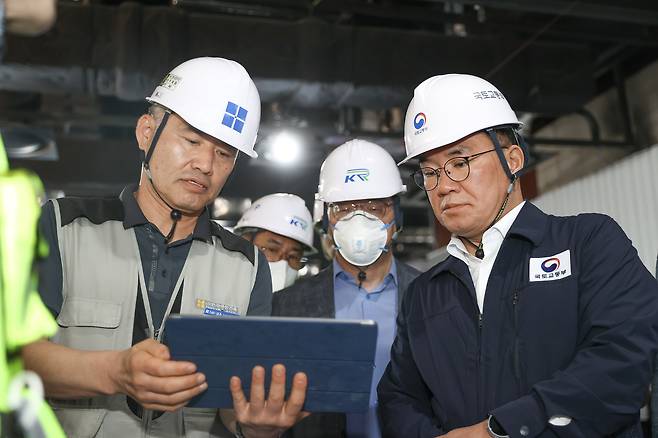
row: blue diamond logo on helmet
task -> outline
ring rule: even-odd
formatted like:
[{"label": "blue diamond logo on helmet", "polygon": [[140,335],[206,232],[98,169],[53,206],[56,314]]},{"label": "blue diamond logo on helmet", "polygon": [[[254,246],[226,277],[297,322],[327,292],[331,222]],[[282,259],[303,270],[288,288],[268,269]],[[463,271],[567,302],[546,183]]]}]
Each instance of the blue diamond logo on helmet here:
[{"label": "blue diamond logo on helmet", "polygon": [[226,108],[225,114],[222,120],[222,124],[240,133],[241,133],[244,127],[248,113],[247,109],[244,108],[230,101],[229,101]]}]

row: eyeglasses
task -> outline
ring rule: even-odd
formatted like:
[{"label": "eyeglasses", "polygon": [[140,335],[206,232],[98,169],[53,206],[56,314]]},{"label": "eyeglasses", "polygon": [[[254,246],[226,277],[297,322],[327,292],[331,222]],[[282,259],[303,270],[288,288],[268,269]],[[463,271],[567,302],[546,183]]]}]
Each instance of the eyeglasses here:
[{"label": "eyeglasses", "polygon": [[329,218],[337,221],[342,219],[351,213],[358,210],[369,213],[381,219],[385,217],[393,203],[392,201],[383,199],[370,199],[372,200],[338,202],[329,204],[328,209],[328,214]]},{"label": "eyeglasses", "polygon": [[453,181],[460,182],[468,178],[470,171],[470,161],[489,152],[496,151],[492,149],[469,156],[451,158],[445,162],[444,166],[439,168],[423,167],[413,172],[411,175],[416,185],[423,190],[428,191],[434,190],[438,186],[441,170]]},{"label": "eyeglasses", "polygon": [[308,259],[300,254],[296,253],[285,252],[281,246],[265,244],[259,247],[268,260],[275,261],[285,260],[292,269],[299,270],[306,266]]}]

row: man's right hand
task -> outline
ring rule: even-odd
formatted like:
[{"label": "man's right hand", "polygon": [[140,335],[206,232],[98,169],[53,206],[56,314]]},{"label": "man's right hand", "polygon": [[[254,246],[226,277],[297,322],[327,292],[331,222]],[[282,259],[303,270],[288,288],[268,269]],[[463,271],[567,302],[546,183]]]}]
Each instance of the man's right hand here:
[{"label": "man's right hand", "polygon": [[110,378],[114,383],[117,392],[124,393],[136,400],[146,409],[165,411],[174,411],[186,405],[190,399],[207,389],[206,377],[201,373],[196,372],[196,365],[190,362],[176,361],[171,360],[169,349],[164,345],[152,339],[147,339],[126,350],[117,351],[116,362],[112,368]]}]

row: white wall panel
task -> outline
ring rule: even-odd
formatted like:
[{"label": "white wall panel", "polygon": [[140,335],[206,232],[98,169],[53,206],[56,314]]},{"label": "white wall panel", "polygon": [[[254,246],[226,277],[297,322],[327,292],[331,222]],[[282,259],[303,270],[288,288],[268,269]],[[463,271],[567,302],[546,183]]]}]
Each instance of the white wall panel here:
[{"label": "white wall panel", "polygon": [[593,174],[552,191],[543,194],[532,201],[545,212],[557,215],[572,215],[585,212],[596,212],[608,214],[618,222],[632,241],[645,265],[655,276],[656,260],[658,249],[658,144],[625,158]]}]

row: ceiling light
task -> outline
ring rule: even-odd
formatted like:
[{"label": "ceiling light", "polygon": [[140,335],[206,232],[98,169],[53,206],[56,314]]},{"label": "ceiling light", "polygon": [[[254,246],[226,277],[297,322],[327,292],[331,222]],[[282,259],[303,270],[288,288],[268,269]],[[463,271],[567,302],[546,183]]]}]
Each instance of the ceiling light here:
[{"label": "ceiling light", "polygon": [[264,153],[264,157],[269,160],[285,165],[294,163],[298,160],[301,154],[301,145],[300,138],[296,135],[284,131],[277,134],[272,138],[268,149]]}]

